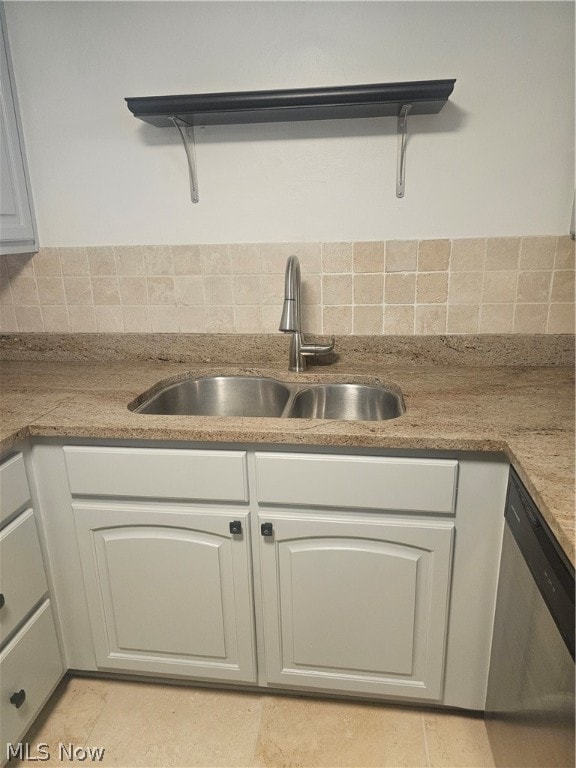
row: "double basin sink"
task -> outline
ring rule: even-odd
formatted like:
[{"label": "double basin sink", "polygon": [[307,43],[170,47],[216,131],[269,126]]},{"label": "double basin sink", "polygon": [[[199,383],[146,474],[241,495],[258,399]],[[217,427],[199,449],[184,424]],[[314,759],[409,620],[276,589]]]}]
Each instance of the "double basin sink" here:
[{"label": "double basin sink", "polygon": [[263,376],[218,375],[186,379],[166,386],[130,409],[138,413],[162,415],[192,415],[222,417],[261,417],[352,420],[370,420],[377,421],[396,418],[404,413],[405,407],[401,393],[384,386],[350,383],[297,383],[285,382]]}]

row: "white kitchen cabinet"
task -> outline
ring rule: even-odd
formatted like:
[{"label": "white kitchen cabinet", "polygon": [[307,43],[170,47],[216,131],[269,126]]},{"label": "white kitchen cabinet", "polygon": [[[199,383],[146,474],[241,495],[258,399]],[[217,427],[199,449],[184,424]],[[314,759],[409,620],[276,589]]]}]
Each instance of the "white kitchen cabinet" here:
[{"label": "white kitchen cabinet", "polygon": [[405,521],[379,515],[370,517],[348,514],[334,518],[322,513],[313,515],[261,512],[258,518],[265,534],[261,538],[261,567],[267,680],[272,684],[363,693],[437,699],[441,695],[450,586],[453,522]]},{"label": "white kitchen cabinet", "polygon": [[0,5],[1,48],[0,55],[0,255],[7,254],[30,253],[38,250],[36,228],[21,125],[20,120],[14,79],[11,64],[3,6]]},{"label": "white kitchen cabinet", "polygon": [[[98,668],[249,683],[256,680],[251,575],[249,559],[247,511],[189,510],[161,505],[133,505],[74,503],[74,514]],[[239,534],[231,533],[231,523],[243,531]]]},{"label": "white kitchen cabinet", "polygon": [[[254,683],[256,676],[251,554],[248,547],[249,509],[220,510],[215,502],[253,502],[252,506],[280,503],[309,508],[284,515],[259,508],[258,522],[274,526],[274,536],[260,536],[260,572],[266,664],[259,677],[267,685],[434,699],[441,695],[450,584],[453,522],[437,520],[437,513],[453,516],[458,461],[257,452],[249,457],[256,467],[256,482],[247,487],[247,452],[101,446],[65,446],[64,451],[97,667],[122,671]],[[434,514],[434,519],[407,520],[382,514],[384,508],[406,516],[415,507]],[[336,506],[357,508],[331,517],[317,505]],[[168,496],[181,503],[203,504],[201,509],[171,505]],[[233,521],[242,528],[243,535],[229,533]]]},{"label": "white kitchen cabinet", "polygon": [[[264,689],[320,692],[335,695],[432,703],[481,710],[485,700],[508,467],[503,457],[376,451],[294,449],[271,446],[103,441],[65,445],[43,441],[32,445],[32,458],[68,668],[93,672],[140,674],[153,677],[250,684]],[[260,535],[264,523],[272,523],[272,537]],[[242,534],[229,532],[233,521],[241,522]]]},{"label": "white kitchen cabinet", "polygon": [[17,742],[30,726],[64,673],[48,589],[29,485],[22,452],[8,457],[0,463],[0,610],[0,765],[7,759],[7,744]]}]

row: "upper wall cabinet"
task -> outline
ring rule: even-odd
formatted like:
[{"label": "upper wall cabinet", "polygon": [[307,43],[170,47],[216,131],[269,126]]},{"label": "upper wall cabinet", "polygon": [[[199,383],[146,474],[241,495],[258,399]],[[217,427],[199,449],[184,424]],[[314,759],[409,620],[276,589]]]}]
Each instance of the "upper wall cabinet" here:
[{"label": "upper wall cabinet", "polygon": [[0,62],[0,246],[0,255],[34,252],[38,250],[37,234],[25,156],[24,146],[9,50],[4,10],[0,4],[1,41]]}]

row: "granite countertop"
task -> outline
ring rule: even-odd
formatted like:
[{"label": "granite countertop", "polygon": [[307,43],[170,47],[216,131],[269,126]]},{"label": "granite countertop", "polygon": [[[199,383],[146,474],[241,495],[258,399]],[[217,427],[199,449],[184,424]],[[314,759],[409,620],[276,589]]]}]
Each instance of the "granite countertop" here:
[{"label": "granite countertop", "polygon": [[[404,364],[393,362],[319,367],[304,374],[288,374],[284,364],[256,368],[248,366],[150,360],[55,361],[7,360],[0,364],[0,451],[5,452],[27,437],[63,437],[207,441],[461,451],[503,452],[515,467],[571,561],[575,563],[574,498],[574,379],[572,366],[499,366]],[[355,422],[269,418],[227,418],[142,415],[130,411],[127,406],[160,380],[219,373],[261,374],[291,381],[354,381],[391,383],[402,389],[407,411],[397,419],[381,422]]]}]

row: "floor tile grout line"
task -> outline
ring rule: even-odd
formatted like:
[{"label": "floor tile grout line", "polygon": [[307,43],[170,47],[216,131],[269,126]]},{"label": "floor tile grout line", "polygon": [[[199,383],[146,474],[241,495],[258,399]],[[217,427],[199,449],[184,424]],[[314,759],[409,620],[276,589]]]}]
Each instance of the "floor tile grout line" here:
[{"label": "floor tile grout line", "polygon": [[423,714],[421,714],[421,718],[423,739],[425,755],[426,763],[426,768],[432,768],[430,760],[429,750],[426,729],[425,718]]},{"label": "floor tile grout line", "polygon": [[[89,742],[92,735],[97,725],[106,709],[110,705],[110,701],[114,695],[114,690],[113,688],[110,694],[100,712],[94,721],[86,737],[83,747],[86,748],[89,746]],[[91,746],[96,746],[95,744]],[[87,678],[88,680],[91,678]]]},{"label": "floor tile grout line", "polygon": [[252,756],[251,765],[254,768],[256,768],[257,764],[257,757],[258,743],[259,745],[261,731],[265,698],[262,694],[259,698],[260,709],[259,713],[253,752]]}]

